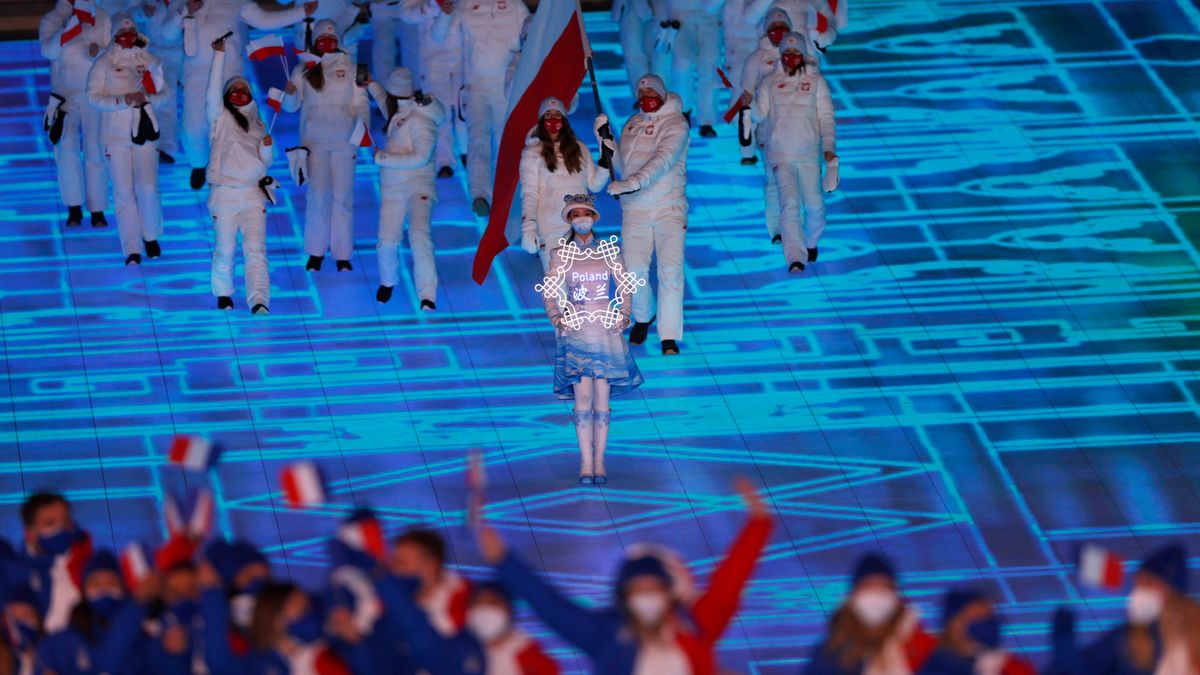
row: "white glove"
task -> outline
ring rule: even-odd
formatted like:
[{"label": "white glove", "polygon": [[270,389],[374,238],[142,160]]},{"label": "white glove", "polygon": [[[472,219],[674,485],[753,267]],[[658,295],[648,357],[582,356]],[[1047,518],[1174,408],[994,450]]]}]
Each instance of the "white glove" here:
[{"label": "white glove", "polygon": [[632,180],[622,179],[611,182],[607,189],[608,195],[617,196],[634,192],[640,189]]},{"label": "white glove", "polygon": [[522,234],[521,246],[528,254],[537,254],[538,248],[537,238],[534,231],[527,231]]},{"label": "white glove", "polygon": [[834,192],[838,187],[840,178],[839,173],[839,158],[835,156],[826,163],[826,170],[823,179],[823,188],[824,192],[829,193]]},{"label": "white glove", "polygon": [[377,150],[374,155],[374,162],[378,165],[382,164],[386,156],[386,151],[382,150]]}]

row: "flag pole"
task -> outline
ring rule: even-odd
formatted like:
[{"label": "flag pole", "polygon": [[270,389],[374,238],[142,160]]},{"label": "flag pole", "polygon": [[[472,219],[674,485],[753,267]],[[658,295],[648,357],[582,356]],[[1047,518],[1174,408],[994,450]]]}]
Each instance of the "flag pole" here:
[{"label": "flag pole", "polygon": [[271,135],[274,125],[279,115],[279,111],[274,111],[272,118],[269,125],[267,129],[267,135]]},{"label": "flag pole", "polygon": [[[612,140],[613,136],[611,130],[610,123],[604,125],[597,131],[600,138],[600,158],[598,162],[600,166],[608,169],[611,180],[617,180],[614,167],[613,152],[604,142],[604,140]],[[586,59],[587,68],[593,94],[595,106],[598,114],[603,114],[603,108],[599,92],[598,84],[594,70],[593,59],[590,54]]]}]

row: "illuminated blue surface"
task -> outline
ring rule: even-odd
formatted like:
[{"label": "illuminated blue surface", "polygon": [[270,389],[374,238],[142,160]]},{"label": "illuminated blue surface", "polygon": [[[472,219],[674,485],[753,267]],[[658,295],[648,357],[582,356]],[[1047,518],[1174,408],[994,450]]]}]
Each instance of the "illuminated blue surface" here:
[{"label": "illuminated blue surface", "polygon": [[[1,217],[0,307],[5,369],[0,377],[0,502],[11,514],[0,531],[16,537],[15,505],[34,488],[63,489],[102,546],[157,539],[162,492],[196,482],[160,459],[173,433],[209,433],[230,448],[212,480],[220,496],[222,529],[259,541],[287,575],[314,584],[325,557],[322,539],[354,504],[381,510],[390,533],[420,523],[445,527],[456,563],[475,574],[480,561],[463,529],[465,449],[483,449],[491,478],[489,514],[517,547],[579,596],[604,604],[620,546],[648,538],[677,547],[706,574],[742,520],[729,478],[743,472],[769,487],[781,524],[721,651],[724,666],[759,673],[793,672],[842,592],[844,574],[856,553],[880,546],[897,559],[908,593],[933,617],[943,587],[961,579],[986,582],[1012,621],[1015,646],[1041,658],[1048,615],[1061,602],[1075,603],[1090,631],[1119,616],[1121,599],[1077,590],[1069,562],[1079,541],[1098,541],[1132,559],[1167,539],[1200,533],[1200,427],[1195,370],[1200,309],[1197,263],[1200,16],[1187,1],[879,1],[855,0],[851,28],[830,51],[826,70],[837,100],[843,184],[833,201],[820,261],[801,277],[788,276],[762,225],[759,169],[740,167],[730,128],[715,141],[692,140],[685,355],[669,359],[637,349],[647,385],[615,406],[608,488],[574,487],[577,454],[566,408],[551,394],[552,335],[533,286],[542,278],[538,260],[512,248],[483,288],[469,282],[470,261],[483,224],[470,217],[461,180],[443,181],[434,234],[443,286],[436,315],[421,315],[406,276],[390,306],[374,304],[377,171],[359,160],[355,272],[306,275],[299,243],[304,194],[288,183],[269,219],[274,314],[217,313],[208,289],[209,226],[203,196],[186,188],[187,166],[164,167],[165,258],[123,269],[115,230],[64,229],[40,114],[49,71],[32,42],[0,44]],[[331,505],[302,512],[287,510],[276,490],[278,469],[299,456],[316,460],[333,481]],[[607,111],[630,109],[612,25],[603,14],[588,16]],[[599,234],[613,232],[618,211],[605,197]],[[275,129],[282,148],[296,141],[294,116]],[[575,126],[587,130],[592,98],[585,94]],[[258,82],[278,86],[280,74],[268,61]]]}]

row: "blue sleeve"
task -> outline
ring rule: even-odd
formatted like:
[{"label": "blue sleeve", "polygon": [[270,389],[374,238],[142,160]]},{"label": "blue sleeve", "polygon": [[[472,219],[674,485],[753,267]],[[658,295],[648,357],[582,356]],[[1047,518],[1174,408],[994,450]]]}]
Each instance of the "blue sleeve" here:
[{"label": "blue sleeve", "polygon": [[403,579],[388,575],[377,581],[378,591],[386,612],[391,619],[387,624],[396,634],[396,638],[409,644],[413,658],[417,665],[441,673],[446,671],[441,666],[451,651],[451,641],[438,633],[430,623],[426,614],[413,600],[416,589],[415,580]]},{"label": "blue sleeve", "polygon": [[244,662],[233,654],[229,640],[230,624],[228,602],[222,589],[207,589],[201,595],[201,614],[204,625],[203,635],[204,657],[209,672],[224,675],[238,675],[245,672]]},{"label": "blue sleeve", "polygon": [[107,629],[94,649],[94,661],[99,670],[110,673],[130,672],[130,663],[135,663],[140,655],[137,650],[138,644],[142,637],[141,624],[144,617],[144,610],[138,602],[127,601],[117,612]]},{"label": "blue sleeve", "polygon": [[331,638],[329,643],[334,650],[354,675],[380,675],[373,660],[365,638],[357,644],[352,644]]},{"label": "blue sleeve", "polygon": [[595,612],[582,607],[566,598],[534,572],[516,555],[510,552],[497,568],[500,582],[513,593],[527,602],[542,621],[562,637],[590,656],[595,658],[608,647],[621,623],[616,616],[608,612]]}]

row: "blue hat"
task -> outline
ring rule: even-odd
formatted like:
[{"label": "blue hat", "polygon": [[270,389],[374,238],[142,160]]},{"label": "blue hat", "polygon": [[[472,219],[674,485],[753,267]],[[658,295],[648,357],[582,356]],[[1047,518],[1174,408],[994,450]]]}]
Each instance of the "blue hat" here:
[{"label": "blue hat", "polygon": [[258,563],[268,564],[265,558],[253,545],[241,541],[229,542],[218,540],[208,546],[205,552],[205,557],[217,572],[226,586],[232,586],[237,575],[242,569],[251,564]]},{"label": "blue hat", "polygon": [[480,594],[484,592],[489,592],[497,595],[504,599],[505,602],[511,606],[513,603],[511,595],[506,587],[497,581],[493,580],[482,582],[473,585],[472,592],[472,600]]},{"label": "blue hat", "polygon": [[658,557],[648,555],[624,561],[620,568],[616,584],[616,592],[618,597],[623,594],[626,586],[635,578],[645,576],[651,576],[660,579],[666,587],[671,587],[672,581],[665,565]]},{"label": "blue hat", "polygon": [[895,582],[897,577],[893,566],[887,558],[879,554],[869,553],[860,558],[854,570],[852,577],[852,586],[856,586],[867,577],[878,575],[883,575]]},{"label": "blue hat", "polygon": [[1186,594],[1188,586],[1188,569],[1185,549],[1180,543],[1172,543],[1154,551],[1146,559],[1139,570],[1154,575],[1182,594]]},{"label": "blue hat", "polygon": [[949,590],[944,596],[943,603],[942,623],[943,629],[963,610],[969,605],[981,600],[989,600],[989,596],[981,589],[973,587],[960,587]]},{"label": "blue hat", "polygon": [[94,572],[103,571],[109,571],[120,575],[120,567],[116,558],[112,552],[106,549],[102,549],[93,553],[84,568],[82,578],[85,579]]},{"label": "blue hat", "polygon": [[27,604],[31,605],[35,608],[39,606],[37,593],[27,584],[21,584],[13,587],[9,590],[5,599],[5,604]]}]

